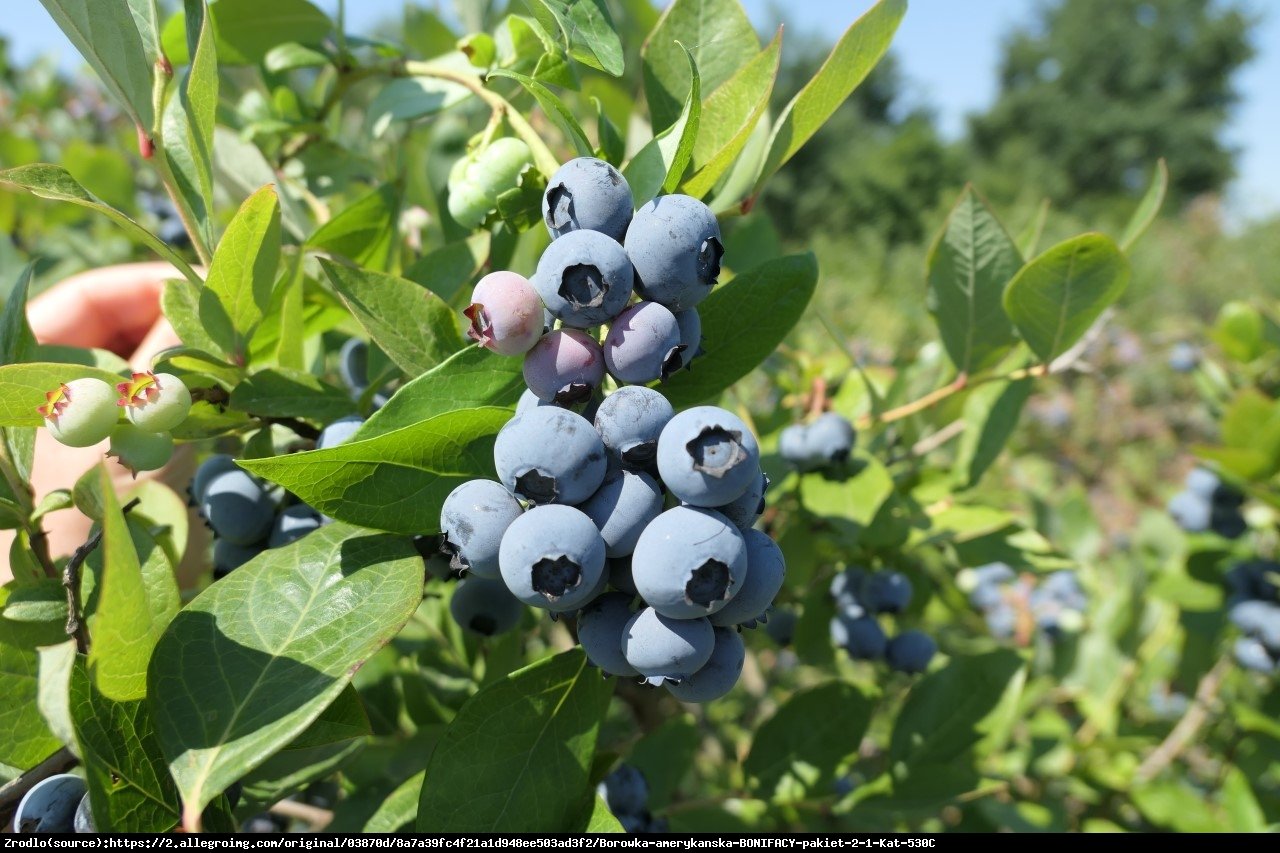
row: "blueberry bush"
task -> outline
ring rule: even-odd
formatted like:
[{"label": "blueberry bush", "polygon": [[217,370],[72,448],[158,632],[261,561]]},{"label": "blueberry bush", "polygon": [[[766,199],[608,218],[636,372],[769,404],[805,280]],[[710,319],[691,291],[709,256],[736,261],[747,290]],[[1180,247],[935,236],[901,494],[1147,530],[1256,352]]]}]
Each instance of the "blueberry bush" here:
[{"label": "blueberry bush", "polygon": [[[1041,389],[1105,386],[1104,344],[1130,279],[1130,254],[1159,214],[1170,180],[1162,161],[1122,227],[1082,231],[1046,211],[1011,229],[976,187],[965,186],[918,264],[917,293],[935,332],[888,359],[869,359],[846,335],[861,319],[810,308],[826,280],[813,253],[786,254],[758,205],[773,179],[874,70],[907,10],[905,0],[879,0],[838,39],[826,60],[780,110],[772,106],[784,33],[762,41],[735,0],[674,0],[661,14],[641,0],[546,0],[464,6],[459,21],[412,8],[394,35],[356,34],[306,0],[185,0],[176,11],[150,0],[41,0],[106,91],[78,93],[74,144],[41,147],[37,86],[14,87],[14,127],[0,134],[0,224],[12,237],[0,262],[33,255],[0,313],[0,528],[14,532],[0,604],[0,817],[22,831],[510,831],[1263,829],[1280,821],[1280,535],[1280,317],[1275,304],[1229,303],[1204,339],[1171,352],[1170,374],[1221,422],[1183,485],[1149,483],[1169,510],[1147,512],[1123,549],[1107,548],[1077,495],[1052,493],[1021,422]],[[181,342],[135,373],[110,351],[38,344],[25,316],[28,297],[67,268],[146,257],[173,265],[161,305]],[[149,479],[122,489],[103,463],[66,490],[37,495],[31,484],[38,429],[69,447],[98,446],[134,474],[197,460],[183,495]],[[44,520],[58,512],[92,519],[91,536],[71,554],[51,552]]]}]

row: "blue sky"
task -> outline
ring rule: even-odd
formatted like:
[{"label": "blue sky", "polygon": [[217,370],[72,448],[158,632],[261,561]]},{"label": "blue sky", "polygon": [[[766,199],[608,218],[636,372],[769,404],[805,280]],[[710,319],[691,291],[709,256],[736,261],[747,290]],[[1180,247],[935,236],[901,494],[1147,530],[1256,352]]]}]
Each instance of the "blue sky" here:
[{"label": "blue sky", "polygon": [[[911,98],[933,108],[945,133],[952,137],[963,131],[965,115],[989,105],[996,92],[996,67],[1001,39],[1012,26],[1031,17],[1040,0],[913,0],[893,46],[909,79]],[[1280,4],[1263,0],[1245,0],[1245,5],[1263,17],[1254,35],[1258,55],[1239,78],[1244,98],[1228,129],[1228,141],[1241,149],[1240,177],[1230,192],[1230,210],[1235,218],[1246,218],[1280,210]],[[64,67],[76,67],[75,53],[36,0],[5,0],[5,14],[0,19],[0,33],[10,40],[19,58],[48,53],[57,55]],[[751,17],[761,24],[776,18],[770,7],[782,8],[789,24],[800,30],[837,34],[873,4],[871,0],[743,0]],[[348,0],[349,29],[359,31],[376,21],[398,12],[404,0]],[[317,0],[318,5],[333,11],[338,0]]]}]

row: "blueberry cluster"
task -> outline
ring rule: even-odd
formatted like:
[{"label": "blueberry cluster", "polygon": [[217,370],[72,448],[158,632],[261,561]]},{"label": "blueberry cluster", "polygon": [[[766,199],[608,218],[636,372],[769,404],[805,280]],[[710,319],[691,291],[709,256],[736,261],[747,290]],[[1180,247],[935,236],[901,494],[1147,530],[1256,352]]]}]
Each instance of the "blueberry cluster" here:
[{"label": "blueberry cluster", "polygon": [[130,378],[114,387],[97,378],[82,378],[63,383],[45,394],[46,402],[37,408],[50,434],[61,444],[71,447],[88,447],[110,438],[109,454],[135,474],[163,467],[172,456],[174,444],[171,431],[186,420],[192,405],[191,395],[182,380],[171,374],[145,371],[133,373]]},{"label": "blueberry cluster", "polygon": [[1237,564],[1228,571],[1227,580],[1230,591],[1229,604],[1229,618],[1244,634],[1236,640],[1233,650],[1237,662],[1249,669],[1271,674],[1280,673],[1280,563],[1268,560],[1253,560]]},{"label": "blueberry cluster", "polygon": [[[213,554],[213,573],[216,580],[249,561],[265,550],[284,546],[301,538],[322,525],[326,520],[311,507],[278,493],[239,467],[230,455],[215,454],[204,461],[196,471],[189,489],[191,499],[215,535]],[[351,416],[333,422],[322,431],[317,443],[318,450],[335,446],[349,439],[363,422],[358,416]]]},{"label": "blueberry cluster", "polygon": [[[522,604],[577,617],[578,638],[591,662],[608,674],[640,677],[685,701],[706,702],[732,689],[744,662],[744,645],[735,627],[754,627],[765,615],[782,584],[785,566],[779,547],[753,525],[764,509],[765,478],[756,439],[744,421],[724,409],[703,405],[678,414],[661,392],[645,386],[686,365],[700,337],[695,306],[714,285],[721,255],[718,226],[705,204],[684,196],[662,196],[632,215],[631,194],[622,176],[604,161],[583,157],[563,165],[548,185],[543,207],[553,241],[543,255],[532,283],[512,272],[494,272],[477,283],[468,311],[471,337],[500,355],[523,355],[527,393],[494,442],[496,481],[472,480],[454,489],[441,511],[442,550],[463,576],[450,607],[461,626],[484,635],[515,627]],[[606,370],[621,387],[601,400],[600,389]],[[607,324],[603,346],[585,330]]]},{"label": "blueberry cluster", "polygon": [[[540,257],[532,280],[510,271],[491,272],[476,285],[467,311],[470,337],[499,355],[523,355],[528,405],[551,404],[582,409],[596,398],[606,372],[619,383],[642,384],[660,380],[689,365],[701,345],[701,324],[695,306],[709,294],[719,275],[723,251],[718,223],[709,208],[697,199],[676,194],[657,197],[633,213],[631,190],[620,172],[604,161],[587,157],[568,161],[552,176],[542,202],[545,224],[554,240]],[[606,324],[609,328],[602,340],[588,331]]]},{"label": "blueberry cluster", "polygon": [[1217,474],[1204,468],[1195,468],[1186,477],[1183,490],[1174,496],[1167,505],[1167,510],[1180,528],[1189,533],[1198,533],[1210,530],[1226,538],[1234,539],[1242,536],[1248,527],[1241,511],[1244,501],[1244,495],[1223,482]]},{"label": "blueberry cluster", "polygon": [[649,790],[644,776],[640,770],[630,765],[621,764],[598,785],[597,794],[604,798],[610,810],[627,833],[658,833],[667,831],[667,821],[653,817],[648,808]]},{"label": "blueberry cluster", "polygon": [[1064,633],[1074,633],[1081,628],[1088,601],[1075,572],[1067,570],[1055,572],[1038,581],[1030,574],[1018,575],[1008,564],[997,562],[962,571],[957,578],[960,588],[968,594],[970,603],[982,612],[992,635],[1003,640],[1019,636],[1027,637],[1036,628],[1052,639]]},{"label": "blueberry cluster", "polygon": [[797,423],[784,428],[779,437],[778,450],[783,459],[802,472],[834,469],[848,459],[856,440],[856,430],[849,420],[834,412],[826,412],[807,424]]},{"label": "blueberry cluster", "polygon": [[923,673],[938,650],[933,638],[918,630],[901,631],[890,640],[876,616],[884,614],[900,614],[908,607],[912,596],[912,587],[905,575],[895,571],[868,572],[859,568],[850,568],[834,577],[830,587],[837,611],[830,624],[830,634],[834,644],[845,649],[851,658],[872,661],[884,659],[892,669],[907,673]]}]

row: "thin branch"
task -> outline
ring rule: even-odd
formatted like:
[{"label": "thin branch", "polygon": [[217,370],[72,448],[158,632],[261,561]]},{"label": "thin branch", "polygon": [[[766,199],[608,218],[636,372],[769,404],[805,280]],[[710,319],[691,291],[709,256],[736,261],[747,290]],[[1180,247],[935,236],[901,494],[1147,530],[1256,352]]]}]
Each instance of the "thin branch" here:
[{"label": "thin branch", "polygon": [[1232,665],[1230,657],[1224,655],[1200,681],[1193,700],[1182,717],[1161,744],[1147,756],[1135,773],[1135,781],[1140,784],[1152,780],[1166,769],[1193,741],[1201,728],[1211,718],[1211,707],[1226,675],[1231,671]]},{"label": "thin branch", "polygon": [[[313,441],[319,438],[320,430],[308,423],[298,418],[282,416],[267,416],[248,412],[247,415],[265,424],[275,424],[283,426],[291,430],[304,439]],[[230,395],[226,390],[217,386],[190,389],[193,401],[204,402],[223,408],[230,402]]]},{"label": "thin branch", "polygon": [[12,813],[19,801],[37,784],[68,769],[76,763],[76,758],[65,746],[18,777],[0,787],[0,825],[7,826],[12,818]]},{"label": "thin branch", "polygon": [[[64,567],[62,574],[62,583],[66,593],[68,610],[65,633],[75,639],[78,651],[82,654],[87,653],[89,644],[87,630],[80,618],[81,609],[80,592],[80,570],[88,557],[101,543],[104,530],[100,529],[75,551]],[[123,507],[122,513],[127,514],[140,503],[140,499],[134,498]]]},{"label": "thin branch", "polygon": [[332,811],[292,800],[282,800],[273,804],[268,808],[269,812],[293,819],[302,820],[309,824],[309,829],[314,832],[318,832],[324,829],[332,822],[334,815]]},{"label": "thin branch", "polygon": [[173,76],[173,70],[167,58],[163,57],[156,64],[152,94],[155,121],[145,142],[144,158],[153,161],[161,180],[189,237],[200,262],[207,267],[211,261],[211,252],[196,222],[194,213],[181,191],[164,147],[163,132],[163,116],[168,95],[168,85]]}]

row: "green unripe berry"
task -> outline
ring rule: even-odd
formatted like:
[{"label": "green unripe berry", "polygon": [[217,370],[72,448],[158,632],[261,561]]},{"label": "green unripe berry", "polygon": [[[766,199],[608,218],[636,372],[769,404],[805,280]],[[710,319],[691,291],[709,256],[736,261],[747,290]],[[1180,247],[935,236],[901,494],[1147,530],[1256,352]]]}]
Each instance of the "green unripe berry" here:
[{"label": "green unripe berry", "polygon": [[108,437],[117,421],[118,411],[116,394],[107,382],[94,378],[84,378],[65,383],[46,394],[46,404],[38,408],[51,435],[59,442],[70,447],[89,447]]},{"label": "green unripe berry", "polygon": [[111,433],[111,440],[108,455],[116,457],[120,463],[135,475],[140,472],[156,470],[167,464],[173,454],[174,444],[171,434],[146,432],[130,424],[119,424]]},{"label": "green unripe berry", "polygon": [[189,414],[192,404],[190,392],[179,378],[170,373],[134,373],[131,380],[116,386],[121,396],[118,404],[124,408],[129,421],[141,430],[154,433],[170,431],[180,425]]},{"label": "green unripe berry", "polygon": [[494,141],[482,150],[467,155],[456,162],[450,173],[448,207],[451,215],[459,224],[469,228],[477,227],[495,207],[500,194],[517,186],[521,174],[532,162],[532,156],[528,147],[523,141],[509,136]]}]

